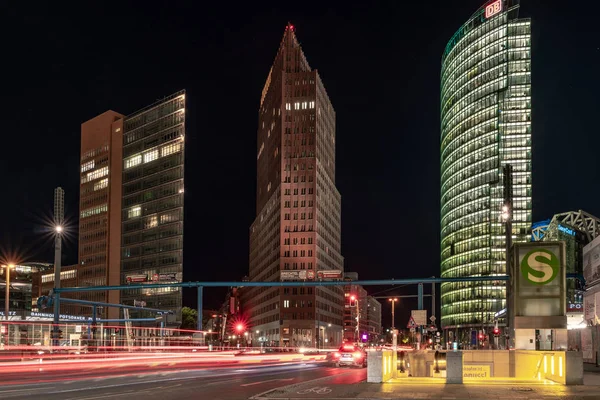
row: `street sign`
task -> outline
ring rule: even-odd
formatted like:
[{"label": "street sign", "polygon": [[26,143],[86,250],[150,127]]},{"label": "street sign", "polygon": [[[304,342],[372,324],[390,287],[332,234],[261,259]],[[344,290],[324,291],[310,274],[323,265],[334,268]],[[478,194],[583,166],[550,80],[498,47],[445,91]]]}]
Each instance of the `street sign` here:
[{"label": "street sign", "polygon": [[411,316],[407,325],[407,328],[413,329],[417,327],[417,325],[413,317]]},{"label": "street sign", "polygon": [[411,310],[411,318],[413,318],[417,326],[427,325],[427,310]]},{"label": "street sign", "polygon": [[436,317],[432,315],[430,318],[429,318],[432,323],[435,322],[436,318]]}]

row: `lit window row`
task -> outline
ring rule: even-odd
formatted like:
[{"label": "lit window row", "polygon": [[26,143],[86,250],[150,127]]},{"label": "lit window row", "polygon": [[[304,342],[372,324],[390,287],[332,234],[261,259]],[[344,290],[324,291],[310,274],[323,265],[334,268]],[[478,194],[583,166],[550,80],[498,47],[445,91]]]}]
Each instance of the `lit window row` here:
[{"label": "lit window row", "polygon": [[81,182],[82,184],[105,176],[108,175],[109,171],[107,166],[101,168],[91,172],[87,173],[86,176],[85,176],[81,178]]},{"label": "lit window row", "polygon": [[103,189],[108,187],[108,178],[104,178],[104,179],[94,183],[93,190],[95,191]]},{"label": "lit window row", "polygon": [[[67,271],[61,271],[60,276],[60,280],[62,281],[68,279],[74,279],[76,276],[76,270],[69,270]],[[54,273],[50,274],[48,274],[42,275],[41,279],[42,283],[54,282]]]},{"label": "lit window row", "polygon": [[153,149],[142,154],[138,154],[130,157],[125,160],[125,169],[128,169],[134,167],[143,163],[148,163],[158,159],[160,157],[164,157],[177,152],[181,151],[182,147],[182,143],[180,142],[168,144],[159,149]]},{"label": "lit window row", "polygon": [[100,214],[104,212],[107,212],[107,204],[103,205],[81,211],[81,218],[85,218],[91,216]]},{"label": "lit window row", "polygon": [[94,160],[91,160],[91,161],[84,163],[81,167],[81,171],[82,173],[90,170],[94,168],[95,163]]}]

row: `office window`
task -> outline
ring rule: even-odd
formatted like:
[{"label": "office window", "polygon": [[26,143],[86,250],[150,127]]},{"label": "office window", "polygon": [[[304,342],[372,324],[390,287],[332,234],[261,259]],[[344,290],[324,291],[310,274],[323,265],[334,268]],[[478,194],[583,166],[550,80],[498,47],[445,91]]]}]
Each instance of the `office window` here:
[{"label": "office window", "polygon": [[136,206],[134,207],[133,207],[128,210],[128,218],[132,218],[141,216],[141,206]]},{"label": "office window", "polygon": [[140,155],[135,155],[125,160],[125,169],[127,169],[135,166],[141,164],[142,160],[142,156]]},{"label": "office window", "polygon": [[147,163],[155,160],[158,159],[158,149],[154,149],[144,154],[144,163]]}]

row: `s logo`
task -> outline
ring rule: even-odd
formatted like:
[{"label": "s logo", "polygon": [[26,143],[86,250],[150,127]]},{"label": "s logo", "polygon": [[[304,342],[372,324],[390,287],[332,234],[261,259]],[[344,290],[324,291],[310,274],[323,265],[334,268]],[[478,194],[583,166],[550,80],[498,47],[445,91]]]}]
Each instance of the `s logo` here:
[{"label": "s logo", "polygon": [[558,274],[560,268],[559,261],[555,254],[545,249],[534,249],[525,255],[521,263],[521,272],[523,277],[532,284],[539,285],[544,285],[549,283],[555,279]]}]

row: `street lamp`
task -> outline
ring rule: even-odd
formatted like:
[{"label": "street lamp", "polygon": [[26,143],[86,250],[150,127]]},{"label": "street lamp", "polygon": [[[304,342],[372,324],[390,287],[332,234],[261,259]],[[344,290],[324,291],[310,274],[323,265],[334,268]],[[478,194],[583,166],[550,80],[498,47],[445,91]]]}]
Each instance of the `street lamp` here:
[{"label": "street lamp", "polygon": [[5,291],[5,318],[8,322],[9,316],[9,305],[10,299],[9,295],[10,287],[10,269],[16,268],[14,264],[9,264],[7,265],[3,265],[1,266],[5,268],[5,286],[6,284]]},{"label": "street lamp", "polygon": [[395,305],[397,301],[398,303],[398,298],[389,298],[388,301],[390,301],[392,304],[392,329],[395,329]]}]

